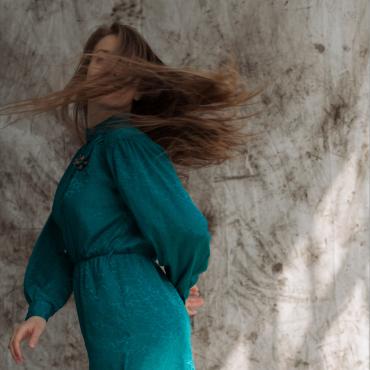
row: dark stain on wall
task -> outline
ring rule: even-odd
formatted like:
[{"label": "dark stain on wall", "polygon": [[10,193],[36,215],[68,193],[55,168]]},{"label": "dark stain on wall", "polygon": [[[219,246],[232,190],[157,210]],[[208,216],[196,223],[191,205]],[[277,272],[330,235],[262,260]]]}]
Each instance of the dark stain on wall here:
[{"label": "dark stain on wall", "polygon": [[111,10],[110,16],[114,18],[122,18],[126,20],[127,18],[132,19],[142,19],[143,17],[143,11],[141,2],[140,2],[132,0],[130,1],[121,1],[116,5],[112,7],[112,12]]},{"label": "dark stain on wall", "polygon": [[319,43],[315,43],[314,46],[316,50],[320,53],[323,53],[325,50],[325,46],[323,44]]},{"label": "dark stain on wall", "polygon": [[276,263],[272,265],[272,272],[275,273],[281,273],[283,270],[283,265],[280,261],[279,263]]}]

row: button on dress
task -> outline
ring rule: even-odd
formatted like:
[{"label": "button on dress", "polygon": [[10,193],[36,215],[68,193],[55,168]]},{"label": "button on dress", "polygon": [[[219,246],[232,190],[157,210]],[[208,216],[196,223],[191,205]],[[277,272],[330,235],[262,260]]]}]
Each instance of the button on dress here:
[{"label": "button on dress", "polygon": [[[48,319],[63,307],[73,292],[81,331],[88,354],[90,370],[139,370],[156,369],[195,370],[191,346],[191,330],[190,319],[184,304],[189,294],[190,288],[198,281],[200,274],[206,271],[209,262],[211,237],[207,221],[182,185],[174,167],[163,147],[138,128],[134,127],[126,117],[112,115],[86,131],[86,143],[77,150],[60,180],[55,192],[51,210],[35,243],[24,274],[24,294],[29,306],[25,319],[35,315]],[[124,127],[116,126],[124,122]],[[164,266],[165,273],[159,266]]]}]

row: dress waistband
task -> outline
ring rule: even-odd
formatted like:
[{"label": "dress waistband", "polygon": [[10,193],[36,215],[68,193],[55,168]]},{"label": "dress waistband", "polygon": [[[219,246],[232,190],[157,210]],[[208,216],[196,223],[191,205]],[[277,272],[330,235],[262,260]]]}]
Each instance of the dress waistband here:
[{"label": "dress waistband", "polygon": [[132,248],[128,248],[126,249],[121,251],[117,251],[113,250],[110,252],[106,254],[102,254],[94,255],[88,257],[82,258],[74,262],[74,268],[75,268],[83,263],[96,258],[102,257],[106,257],[110,258],[113,255],[131,254],[134,253],[145,256],[149,258],[154,260],[155,258],[152,251],[144,249]]}]

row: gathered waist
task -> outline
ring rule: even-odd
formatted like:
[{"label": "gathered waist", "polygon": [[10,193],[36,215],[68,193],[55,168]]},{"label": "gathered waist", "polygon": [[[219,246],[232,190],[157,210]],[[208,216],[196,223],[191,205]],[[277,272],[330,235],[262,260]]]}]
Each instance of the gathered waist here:
[{"label": "gathered waist", "polygon": [[153,254],[153,251],[147,250],[149,249],[132,248],[128,248],[119,251],[113,250],[108,253],[104,254],[98,254],[80,258],[76,261],[74,263],[74,268],[78,267],[82,264],[97,258],[109,258],[113,255],[129,254],[134,253],[142,255],[154,260],[155,258]]}]

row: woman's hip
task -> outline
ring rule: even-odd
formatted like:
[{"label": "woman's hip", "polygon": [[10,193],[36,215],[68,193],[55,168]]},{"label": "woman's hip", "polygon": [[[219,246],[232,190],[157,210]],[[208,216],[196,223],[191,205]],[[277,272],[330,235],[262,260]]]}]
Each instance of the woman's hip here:
[{"label": "woman's hip", "polygon": [[[111,340],[113,346],[120,346],[132,336],[143,336],[149,338],[160,333],[164,336],[177,336],[181,338],[189,338],[191,334],[190,318],[184,305],[174,286],[170,282],[155,261],[141,254],[132,253],[128,254],[113,254],[90,259],[79,265],[74,274],[74,293],[76,306],[83,336],[87,341],[92,340],[95,344],[100,341]],[[119,341],[115,345],[114,340]]]}]

